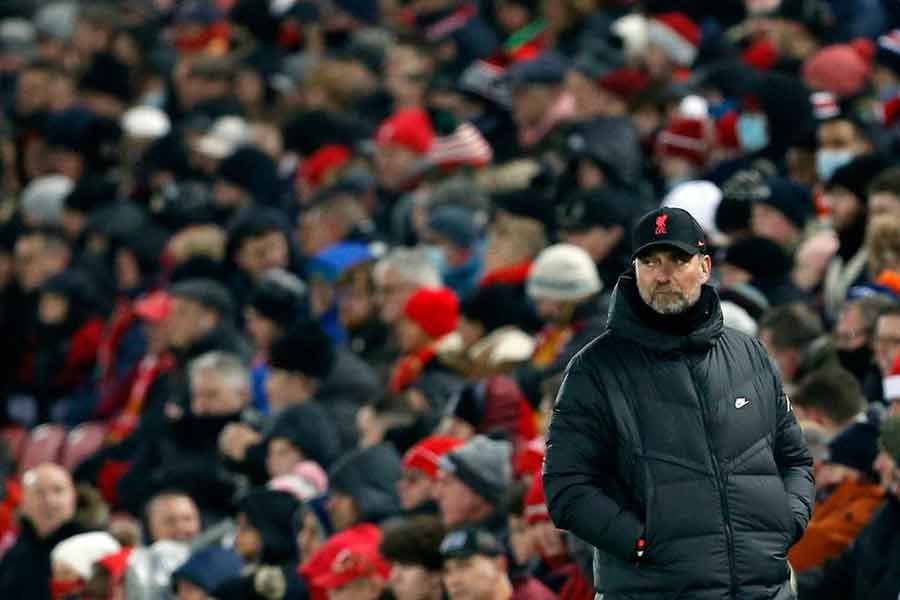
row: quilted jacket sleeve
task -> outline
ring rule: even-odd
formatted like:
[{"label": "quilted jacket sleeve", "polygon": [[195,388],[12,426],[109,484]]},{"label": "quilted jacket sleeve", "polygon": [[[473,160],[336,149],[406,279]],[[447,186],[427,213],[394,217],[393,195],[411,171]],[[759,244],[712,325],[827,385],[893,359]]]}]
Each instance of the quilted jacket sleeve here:
[{"label": "quilted jacket sleeve", "polygon": [[570,366],[565,376],[553,414],[548,434],[543,480],[549,510],[556,527],[569,531],[600,550],[624,560],[631,560],[643,527],[639,519],[604,492],[601,483],[617,477],[615,461],[616,435],[604,407],[608,400],[590,373],[581,365],[579,356]]}]

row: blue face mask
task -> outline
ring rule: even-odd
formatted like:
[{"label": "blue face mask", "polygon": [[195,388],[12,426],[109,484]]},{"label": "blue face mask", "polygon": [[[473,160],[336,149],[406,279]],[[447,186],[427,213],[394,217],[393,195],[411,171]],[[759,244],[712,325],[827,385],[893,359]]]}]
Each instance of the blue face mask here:
[{"label": "blue face mask", "polygon": [[854,158],[854,153],[850,150],[840,150],[820,149],[816,155],[816,168],[818,177],[821,182],[827,182],[838,169],[850,163]]},{"label": "blue face mask", "polygon": [[747,153],[756,153],[769,145],[769,138],[767,128],[767,120],[764,114],[758,113],[748,113],[739,115],[736,126],[737,132],[737,138],[741,149]]}]

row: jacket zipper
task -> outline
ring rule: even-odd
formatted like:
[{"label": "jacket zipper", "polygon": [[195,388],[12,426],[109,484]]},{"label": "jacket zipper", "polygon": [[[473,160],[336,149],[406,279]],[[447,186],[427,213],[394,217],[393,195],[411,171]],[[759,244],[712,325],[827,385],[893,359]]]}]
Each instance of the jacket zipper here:
[{"label": "jacket zipper", "polygon": [[711,408],[695,376],[694,364],[689,369],[695,390],[701,403],[701,408],[705,423],[705,433],[715,478],[715,482],[720,498],[721,507],[725,521],[725,530],[729,564],[731,585],[730,593],[732,598],[737,597],[737,584],[735,576],[736,570],[734,551],[733,532],[729,506],[722,476],[722,471],[718,461],[710,431],[712,421]]}]

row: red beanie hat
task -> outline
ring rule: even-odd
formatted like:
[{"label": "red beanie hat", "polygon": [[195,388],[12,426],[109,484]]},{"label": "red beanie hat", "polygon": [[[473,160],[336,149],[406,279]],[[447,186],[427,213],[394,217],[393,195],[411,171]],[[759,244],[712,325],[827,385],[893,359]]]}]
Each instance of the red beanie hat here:
[{"label": "red beanie hat", "polygon": [[313,185],[319,185],[322,180],[331,170],[339,167],[347,163],[351,155],[350,150],[346,146],[334,144],[330,144],[321,147],[317,150],[304,161],[298,170],[297,175],[298,179],[306,181]]},{"label": "red beanie hat", "polygon": [[431,147],[434,139],[434,132],[429,118],[426,112],[420,109],[405,109],[397,112],[381,123],[375,137],[377,145],[396,144],[404,147],[415,153],[422,155],[426,154]]},{"label": "red beanie hat", "polygon": [[828,91],[840,97],[846,97],[855,95],[862,91],[868,83],[872,68],[872,58],[875,46],[868,40],[857,39],[848,44],[836,44],[822,48],[806,60],[802,68],[803,81],[811,88]]},{"label": "red beanie hat", "polygon": [[628,67],[624,67],[610,72],[601,77],[598,82],[599,87],[625,100],[629,100],[642,91],[649,85],[649,76],[640,69]]},{"label": "red beanie hat", "polygon": [[414,292],[404,307],[404,313],[405,317],[416,323],[430,338],[436,339],[448,334],[456,329],[459,310],[459,304],[456,295],[449,288],[423,289]]},{"label": "red beanie hat", "polygon": [[539,473],[534,478],[531,485],[524,498],[524,516],[528,524],[532,525],[542,521],[550,521],[549,512],[547,506],[543,487],[542,478]]},{"label": "red beanie hat", "polygon": [[438,465],[440,457],[464,444],[464,440],[446,436],[433,435],[424,439],[410,448],[403,457],[402,466],[407,469],[416,469],[422,471],[432,480],[437,478],[439,471]]},{"label": "red beanie hat", "polygon": [[701,38],[701,31],[698,25],[681,12],[669,12],[653,16],[648,23],[648,40],[663,49],[672,60],[681,66],[690,66],[696,58]]},{"label": "red beanie hat", "polygon": [[669,124],[665,130],[661,132],[657,141],[657,150],[660,155],[666,157],[682,157],[699,166],[705,165],[709,148],[707,129],[707,123],[701,119],[685,117],[676,117]]}]

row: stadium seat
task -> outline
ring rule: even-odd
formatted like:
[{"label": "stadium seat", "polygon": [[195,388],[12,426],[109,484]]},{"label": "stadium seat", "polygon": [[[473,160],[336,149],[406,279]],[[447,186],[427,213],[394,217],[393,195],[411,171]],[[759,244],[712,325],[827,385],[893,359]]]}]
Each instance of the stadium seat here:
[{"label": "stadium seat", "polygon": [[44,424],[34,429],[25,442],[19,465],[20,474],[42,463],[47,462],[59,463],[66,436],[66,432],[63,426],[55,424]]},{"label": "stadium seat", "polygon": [[0,439],[7,449],[14,464],[18,464],[28,433],[27,429],[20,425],[9,425],[0,429]]},{"label": "stadium seat", "polygon": [[94,454],[102,445],[106,432],[106,427],[102,423],[90,422],[79,425],[69,432],[62,456],[62,465],[71,472],[85,459]]}]

